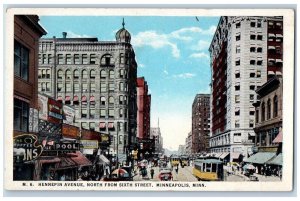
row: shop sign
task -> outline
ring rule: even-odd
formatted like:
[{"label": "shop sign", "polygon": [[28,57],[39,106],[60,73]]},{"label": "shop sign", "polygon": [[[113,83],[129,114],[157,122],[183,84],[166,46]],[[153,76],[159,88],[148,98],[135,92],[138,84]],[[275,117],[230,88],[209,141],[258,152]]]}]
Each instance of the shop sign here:
[{"label": "shop sign", "polygon": [[66,105],[64,105],[63,108],[63,112],[64,116],[63,123],[71,125],[74,125],[75,113],[75,109]]},{"label": "shop sign", "polygon": [[38,99],[39,115],[39,119],[47,121],[48,119],[48,97],[44,96],[40,94],[38,94]]},{"label": "shop sign", "polygon": [[99,132],[83,129],[81,131],[81,139],[84,140],[95,140],[100,141],[101,139],[100,134]]},{"label": "shop sign", "polygon": [[61,123],[61,122],[63,118],[62,109],[62,104],[59,102],[53,99],[48,98],[48,121],[52,123],[58,124]]},{"label": "shop sign", "polygon": [[62,133],[63,137],[66,137],[76,139],[79,135],[79,128],[77,127],[65,124],[63,124],[62,127]]},{"label": "shop sign", "polygon": [[80,144],[78,143],[55,143],[54,146],[54,150],[57,151],[75,151],[80,150]]},{"label": "shop sign", "polygon": [[38,145],[38,139],[36,135],[30,134],[25,134],[21,135],[14,137],[14,156],[18,158],[24,162],[34,160],[42,153],[43,149],[42,145]]},{"label": "shop sign", "polygon": [[83,149],[98,149],[98,141],[96,140],[81,140],[80,143],[81,144]]},{"label": "shop sign", "polygon": [[28,127],[28,131],[31,132],[38,133],[38,110],[33,108],[30,108],[29,113]]}]

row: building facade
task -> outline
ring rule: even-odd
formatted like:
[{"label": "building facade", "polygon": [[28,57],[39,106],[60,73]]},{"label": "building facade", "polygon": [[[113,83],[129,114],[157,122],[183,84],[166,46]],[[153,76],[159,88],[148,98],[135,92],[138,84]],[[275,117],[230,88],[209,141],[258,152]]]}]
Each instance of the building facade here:
[{"label": "building facade", "polygon": [[136,113],[137,109],[136,98],[136,88],[137,66],[134,49],[130,43],[131,37],[130,33],[124,28],[124,21],[123,26],[116,34],[116,41],[100,41],[96,38],[67,38],[67,33],[63,32],[63,38],[49,38],[41,39],[39,45],[39,69],[38,73],[39,79],[38,87],[40,92],[44,93],[60,101],[66,105],[70,105],[74,106],[76,113],[75,118],[76,120],[75,125],[84,129],[94,130],[104,133],[109,133],[111,136],[110,154],[125,154],[132,143],[136,143]]},{"label": "building facade", "polygon": [[210,95],[208,94],[197,94],[194,100],[192,107],[192,153],[196,153],[207,152],[209,148],[209,144],[210,122]]},{"label": "building facade", "polygon": [[37,58],[38,54],[38,41],[40,37],[46,34],[46,32],[41,26],[38,22],[39,21],[39,17],[35,15],[15,15],[14,20],[14,90],[13,94],[14,98],[14,124],[13,128],[14,132],[14,136],[19,135],[25,133],[38,133],[38,77],[36,76],[38,71],[38,62]]},{"label": "building facade", "polygon": [[142,139],[149,139],[150,137],[150,117],[151,99],[151,95],[148,94],[148,85],[143,76],[139,78],[137,78],[137,110],[138,108],[137,115],[137,138]]},{"label": "building facade", "polygon": [[185,154],[189,154],[188,155],[192,154],[192,132],[189,132],[187,137],[185,141]]},{"label": "building facade", "polygon": [[254,144],[255,134],[253,129],[255,125],[255,109],[252,104],[258,100],[255,91],[267,81],[268,77],[276,74],[281,76],[282,68],[282,26],[283,24],[282,17],[246,17],[242,16],[236,17],[226,17],[222,16],[220,20],[209,49],[211,60],[211,71],[212,75],[211,88],[211,117],[212,121],[210,141],[210,148],[211,152],[225,152],[230,153],[230,161],[240,161],[250,155]]},{"label": "building facade", "polygon": [[163,140],[160,129],[159,127],[155,128],[150,128],[150,139],[154,139],[154,144],[155,144],[154,148],[155,146],[154,154],[158,155],[163,153]]}]

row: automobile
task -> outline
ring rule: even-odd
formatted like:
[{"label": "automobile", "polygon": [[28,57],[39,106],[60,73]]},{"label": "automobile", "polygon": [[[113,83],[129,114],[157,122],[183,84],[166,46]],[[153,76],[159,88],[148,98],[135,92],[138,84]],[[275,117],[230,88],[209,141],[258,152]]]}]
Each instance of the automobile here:
[{"label": "automobile", "polygon": [[173,177],[171,169],[167,168],[165,168],[160,171],[158,176],[161,181],[169,181],[173,180]]},{"label": "automobile", "polygon": [[104,178],[103,177],[103,181],[133,181],[133,178],[125,168],[126,168],[128,167],[124,167],[117,169],[112,172],[110,177]]}]

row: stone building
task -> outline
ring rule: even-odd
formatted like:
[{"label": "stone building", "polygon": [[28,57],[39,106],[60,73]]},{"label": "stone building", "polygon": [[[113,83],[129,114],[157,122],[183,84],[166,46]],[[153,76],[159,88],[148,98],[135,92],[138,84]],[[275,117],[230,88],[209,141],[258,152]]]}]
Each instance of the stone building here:
[{"label": "stone building", "polygon": [[60,101],[65,104],[74,106],[76,113],[75,119],[76,119],[75,125],[82,128],[108,133],[112,136],[110,150],[110,154],[126,154],[130,145],[136,142],[136,114],[137,110],[136,95],[137,66],[134,49],[130,43],[131,39],[131,35],[124,27],[125,23],[123,21],[123,26],[115,35],[117,41],[100,41],[96,38],[68,38],[65,31],[62,38],[44,38],[40,40],[39,47],[39,69],[38,73],[39,79],[38,87],[40,92],[44,93]]},{"label": "stone building", "polygon": [[282,17],[255,17],[239,16],[225,17],[221,17],[209,49],[211,58],[211,70],[212,74],[211,87],[212,92],[211,97],[211,125],[210,148],[211,152],[230,153],[230,161],[241,161],[243,157],[247,158],[252,152],[255,137],[255,133],[253,129],[255,126],[255,109],[252,104],[257,101],[257,96],[255,90],[264,84],[270,76],[282,74],[282,66],[283,22]]},{"label": "stone building", "polygon": [[210,122],[210,94],[197,94],[194,100],[192,107],[192,153],[196,153],[207,152],[209,148],[209,144]]}]

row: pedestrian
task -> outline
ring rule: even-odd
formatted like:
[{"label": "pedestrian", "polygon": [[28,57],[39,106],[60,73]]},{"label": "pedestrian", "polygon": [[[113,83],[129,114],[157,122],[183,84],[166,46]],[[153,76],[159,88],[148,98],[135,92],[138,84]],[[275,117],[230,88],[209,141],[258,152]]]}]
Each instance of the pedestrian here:
[{"label": "pedestrian", "polygon": [[175,169],[175,170],[178,175],[178,164]]},{"label": "pedestrian", "polygon": [[152,167],[150,171],[151,177],[151,179],[153,179],[154,173],[154,169]]}]

